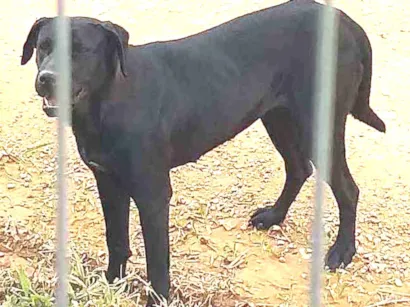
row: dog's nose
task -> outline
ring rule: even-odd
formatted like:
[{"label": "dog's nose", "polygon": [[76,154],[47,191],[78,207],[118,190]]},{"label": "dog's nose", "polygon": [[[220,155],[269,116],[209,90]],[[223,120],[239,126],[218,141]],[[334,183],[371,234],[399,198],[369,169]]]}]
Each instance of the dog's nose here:
[{"label": "dog's nose", "polygon": [[42,71],[39,75],[39,83],[42,85],[47,85],[52,86],[54,85],[56,81],[56,77],[54,73],[49,71]]},{"label": "dog's nose", "polygon": [[36,84],[36,88],[38,93],[41,96],[52,96],[55,90],[56,80],[56,74],[50,71],[41,71],[38,76]]}]

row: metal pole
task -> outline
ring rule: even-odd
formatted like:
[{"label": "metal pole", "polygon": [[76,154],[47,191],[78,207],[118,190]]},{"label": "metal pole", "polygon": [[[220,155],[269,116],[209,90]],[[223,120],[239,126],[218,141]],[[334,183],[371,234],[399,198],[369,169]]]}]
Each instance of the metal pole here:
[{"label": "metal pole", "polygon": [[332,152],[334,112],[334,94],[335,88],[338,33],[338,21],[336,13],[334,9],[331,5],[331,1],[326,1],[326,4],[320,14],[318,22],[318,36],[316,58],[315,94],[315,116],[313,136],[314,136],[314,149],[313,153],[317,171],[314,218],[312,229],[312,243],[313,247],[311,273],[311,306],[319,307],[321,302],[321,278],[323,267],[323,224],[322,220],[323,216],[324,192],[324,182],[328,182],[330,172],[329,168],[331,164]]},{"label": "metal pole", "polygon": [[68,233],[67,216],[67,185],[65,176],[66,170],[66,136],[65,129],[68,125],[70,121],[70,105],[71,83],[71,51],[71,38],[68,19],[64,15],[64,0],[58,0],[58,14],[56,26],[56,42],[57,60],[56,65],[58,77],[57,82],[57,91],[58,113],[59,120],[58,125],[58,186],[57,226],[57,238],[56,265],[57,277],[56,306],[61,307],[68,306],[68,297],[67,293],[68,287],[68,262],[66,258]]}]

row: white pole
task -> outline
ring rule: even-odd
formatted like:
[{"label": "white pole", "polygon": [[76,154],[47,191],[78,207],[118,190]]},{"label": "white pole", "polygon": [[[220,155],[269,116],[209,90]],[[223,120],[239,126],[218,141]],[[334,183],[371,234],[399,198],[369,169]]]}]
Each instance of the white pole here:
[{"label": "white pole", "polygon": [[56,306],[61,307],[68,306],[68,297],[67,293],[68,287],[68,262],[66,257],[67,249],[68,232],[67,213],[67,185],[65,176],[66,170],[66,154],[67,146],[65,129],[70,122],[71,69],[71,37],[68,19],[64,15],[64,0],[58,0],[58,14],[56,26],[56,65],[58,78],[57,81],[57,91],[58,113],[59,120],[58,125],[58,186],[57,226],[57,240],[56,263],[57,279]]},{"label": "white pole", "polygon": [[332,146],[334,113],[334,95],[335,88],[338,33],[338,21],[335,10],[331,5],[331,1],[327,0],[318,21],[318,36],[316,58],[315,94],[315,122],[313,134],[314,142],[314,159],[316,163],[317,174],[315,200],[314,219],[312,229],[312,242],[313,248],[311,274],[311,306],[316,307],[321,306],[321,278],[323,267],[323,225],[324,183],[329,179],[332,154],[331,150]]}]

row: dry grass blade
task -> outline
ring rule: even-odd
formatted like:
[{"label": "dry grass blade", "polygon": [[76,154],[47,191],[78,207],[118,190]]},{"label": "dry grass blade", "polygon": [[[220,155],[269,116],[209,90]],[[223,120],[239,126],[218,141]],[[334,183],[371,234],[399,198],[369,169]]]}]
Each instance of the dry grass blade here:
[{"label": "dry grass blade", "polygon": [[24,180],[14,178],[13,175],[9,173],[5,167],[4,166],[3,170],[8,178],[13,181],[19,183],[23,184],[24,182]]},{"label": "dry grass blade", "polygon": [[378,290],[379,293],[388,294],[397,296],[406,297],[410,297],[410,294],[409,293],[405,293],[397,292],[386,290]]},{"label": "dry grass blade", "polygon": [[224,265],[224,267],[228,269],[232,269],[239,266],[240,265],[245,261],[244,259],[246,256],[248,251],[247,250],[243,252],[237,257],[229,264],[228,265]]},{"label": "dry grass blade", "polygon": [[55,144],[52,142],[48,142],[43,144],[42,144],[29,148],[22,153],[22,157],[24,157],[28,154],[39,149],[47,146]]},{"label": "dry grass blade", "polygon": [[410,299],[393,299],[389,300],[384,300],[380,302],[376,303],[366,306],[367,307],[375,307],[386,306],[396,304],[409,303],[410,301]]},{"label": "dry grass blade", "polygon": [[17,163],[19,163],[21,159],[18,157],[8,152],[6,148],[3,146],[2,145],[2,150],[4,153],[4,155],[8,157],[12,160]]}]

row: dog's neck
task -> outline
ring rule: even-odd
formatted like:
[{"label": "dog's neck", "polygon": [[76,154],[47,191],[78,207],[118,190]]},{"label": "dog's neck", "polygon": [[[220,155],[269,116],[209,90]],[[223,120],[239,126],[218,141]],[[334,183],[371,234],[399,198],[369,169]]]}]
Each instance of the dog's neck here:
[{"label": "dog's neck", "polygon": [[101,106],[103,101],[106,100],[104,97],[109,97],[110,87],[106,84],[114,85],[119,76],[119,67],[115,67],[112,74],[110,74],[102,84],[105,85],[93,91],[93,92],[87,100],[80,102],[73,106],[72,111],[72,125],[73,131],[76,137],[86,138],[90,137],[91,139],[101,133]]},{"label": "dog's neck", "polygon": [[91,148],[100,147],[98,146],[100,131],[100,102],[82,102],[72,107],[72,129],[76,139],[79,150],[87,148]]},{"label": "dog's neck", "polygon": [[[105,97],[110,97],[111,87],[115,87],[117,81],[122,76],[118,66],[103,83],[104,85],[100,89],[93,91],[93,94],[85,101],[80,102],[73,106],[72,111],[72,127],[73,133],[76,139],[78,150],[84,162],[92,168],[94,168],[94,163],[98,169],[102,161],[102,143],[103,131],[102,127],[103,123],[103,115],[102,109],[104,102],[108,99]],[[112,86],[105,86],[108,84]]]},{"label": "dog's neck", "polygon": [[101,104],[98,100],[91,103],[84,103],[73,108],[72,113],[72,129],[76,140],[78,151],[82,159],[87,166],[94,171],[107,172],[109,171],[104,165],[104,153],[102,147],[102,134],[100,113]]}]

